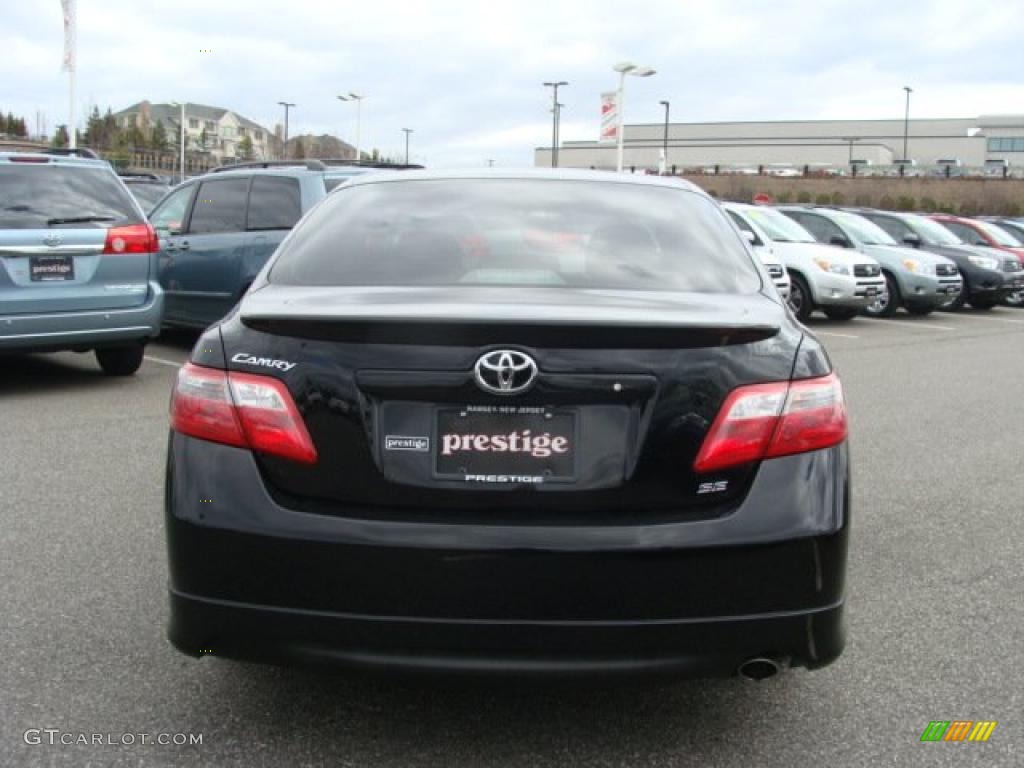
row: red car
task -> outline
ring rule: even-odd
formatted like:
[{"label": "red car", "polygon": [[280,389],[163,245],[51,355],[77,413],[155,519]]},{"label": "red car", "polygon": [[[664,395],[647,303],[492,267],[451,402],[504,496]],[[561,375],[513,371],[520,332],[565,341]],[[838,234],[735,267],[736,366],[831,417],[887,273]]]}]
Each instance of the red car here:
[{"label": "red car", "polygon": [[[939,222],[969,245],[996,249],[1013,254],[1024,266],[1024,244],[1005,229],[989,221],[971,219],[945,214],[934,214],[930,217]],[[1020,307],[1024,306],[1024,295],[1019,292],[1007,296],[1005,303],[1011,306]]]}]

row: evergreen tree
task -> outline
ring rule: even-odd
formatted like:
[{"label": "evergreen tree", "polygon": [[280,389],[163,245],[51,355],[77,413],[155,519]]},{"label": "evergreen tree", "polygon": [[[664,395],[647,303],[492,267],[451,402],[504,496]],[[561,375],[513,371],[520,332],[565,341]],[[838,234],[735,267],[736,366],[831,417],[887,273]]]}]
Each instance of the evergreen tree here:
[{"label": "evergreen tree", "polygon": [[151,147],[155,150],[163,152],[169,150],[169,141],[167,133],[162,120],[159,120],[153,128],[150,141]]},{"label": "evergreen tree", "polygon": [[247,133],[238,144],[237,149],[237,154],[240,159],[245,160],[252,160],[254,153],[254,149],[252,140],[248,133]]},{"label": "evergreen tree", "polygon": [[56,130],[51,143],[55,147],[67,147],[69,144],[69,136],[66,125],[62,124],[57,126]]},{"label": "evergreen tree", "polygon": [[88,146],[95,148],[103,148],[103,132],[104,126],[103,119],[100,115],[98,107],[94,106],[90,115],[87,121],[86,132],[86,142]]},{"label": "evergreen tree", "polygon": [[120,136],[122,132],[109,106],[103,118],[103,125],[101,143],[102,149],[109,149],[121,143]]}]

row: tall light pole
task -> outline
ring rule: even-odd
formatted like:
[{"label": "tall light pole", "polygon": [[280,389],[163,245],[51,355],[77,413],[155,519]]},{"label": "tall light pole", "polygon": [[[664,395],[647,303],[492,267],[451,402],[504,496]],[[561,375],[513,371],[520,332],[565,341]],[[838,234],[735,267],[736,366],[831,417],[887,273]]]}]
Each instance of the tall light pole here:
[{"label": "tall light pole", "polygon": [[558,92],[559,87],[568,85],[568,81],[543,82],[544,87],[550,87],[553,89],[552,100],[552,113],[553,117],[552,134],[551,167],[554,168],[558,166],[558,123],[559,115]]},{"label": "tall light pole", "polygon": [[906,93],[905,121],[904,132],[903,161],[909,161],[908,152],[909,119],[910,95],[913,89],[908,86],[903,86]]},{"label": "tall light pole", "polygon": [[621,62],[613,67],[614,71],[620,72],[620,80],[616,102],[618,110],[617,123],[617,172],[621,173],[623,169],[624,139],[623,129],[624,117],[624,90],[626,74],[641,77],[648,77],[655,74],[655,70],[649,67],[643,67],[629,61]]},{"label": "tall light pole", "polygon": [[355,158],[357,162],[361,159],[361,144],[360,140],[361,122],[361,103],[365,96],[350,92],[346,95],[338,95],[337,98],[344,102],[355,101],[357,105],[356,129]]},{"label": "tall light pole", "polygon": [[179,181],[184,183],[185,177],[185,130],[186,108],[186,103],[169,102],[171,107],[180,106],[180,123],[179,127],[180,141],[180,172]]},{"label": "tall light pole", "polygon": [[409,146],[410,134],[414,132],[414,129],[403,128],[401,129],[405,134],[405,165],[409,165]]},{"label": "tall light pole", "polygon": [[285,113],[284,127],[282,159],[287,159],[287,147],[289,135],[289,110],[297,105],[296,104],[283,101],[279,101],[278,104],[284,107]]},{"label": "tall light pole", "polygon": [[556,160],[555,165],[558,166],[558,158],[560,155],[560,128],[561,110],[565,105],[562,103],[556,101],[554,106],[555,114],[555,136]]},{"label": "tall light pole", "polygon": [[658,103],[664,107],[665,111],[663,142],[663,146],[660,171],[662,175],[666,175],[668,164],[669,130],[670,112],[670,102],[666,100],[662,100]]},{"label": "tall light pole", "polygon": [[843,140],[849,143],[848,165],[852,165],[853,155],[853,147],[854,143],[860,140],[860,137],[844,137]]}]

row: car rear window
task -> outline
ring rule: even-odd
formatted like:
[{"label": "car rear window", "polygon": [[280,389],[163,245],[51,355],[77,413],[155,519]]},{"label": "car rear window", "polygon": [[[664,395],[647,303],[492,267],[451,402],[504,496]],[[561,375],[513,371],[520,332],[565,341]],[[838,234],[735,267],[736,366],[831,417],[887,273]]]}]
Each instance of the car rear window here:
[{"label": "car rear window", "polygon": [[[53,226],[106,228],[114,224],[140,222],[141,218],[131,197],[111,169],[46,162],[42,163],[0,163],[0,229],[35,229]],[[49,225],[49,221],[56,219],[78,218],[92,216],[111,219],[102,221]]]},{"label": "car rear window", "polygon": [[761,278],[735,230],[713,202],[689,190],[612,182],[529,179],[405,180],[341,187],[303,221],[284,245],[269,277],[272,283],[315,286],[336,285],[485,285],[573,287],[577,288],[751,293],[761,288]]},{"label": "car rear window", "polygon": [[143,183],[133,182],[127,184],[128,189],[133,195],[142,207],[144,211],[149,211],[155,206],[170,189],[168,185],[156,183]]}]

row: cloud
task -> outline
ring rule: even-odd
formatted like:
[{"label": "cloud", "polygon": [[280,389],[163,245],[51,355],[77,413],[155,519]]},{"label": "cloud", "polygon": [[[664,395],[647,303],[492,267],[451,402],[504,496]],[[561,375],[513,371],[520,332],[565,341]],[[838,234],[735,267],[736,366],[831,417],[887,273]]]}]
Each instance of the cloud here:
[{"label": "cloud", "polygon": [[[292,132],[330,132],[354,140],[355,106],[337,101],[336,94],[353,90],[368,95],[363,103],[362,144],[398,154],[404,147],[403,127],[413,128],[412,156],[431,165],[480,165],[490,158],[502,165],[531,165],[534,147],[550,143],[550,91],[540,84],[551,78],[570,81],[563,90],[563,140],[592,139],[598,132],[598,93],[616,86],[613,63],[628,58],[658,69],[655,77],[628,80],[626,109],[629,122],[660,122],[659,99],[671,100],[673,119],[706,121],[752,119],[890,117],[902,114],[904,84],[914,86],[913,114],[920,117],[1023,111],[1024,91],[1020,81],[1024,14],[1006,0],[935,0],[924,7],[873,0],[852,1],[652,0],[643,3],[521,0],[514,5],[440,0],[424,4],[403,0],[351,1],[177,0],[173,3],[82,0],[79,4],[79,116],[92,104],[118,109],[145,98],[156,101],[185,100],[226,106],[269,127],[282,119],[278,100],[293,101]],[[67,83],[59,70],[62,44],[60,5],[52,2],[8,3],[0,36],[8,67],[0,106],[33,120],[37,109],[45,112],[50,129],[67,117]]]}]

